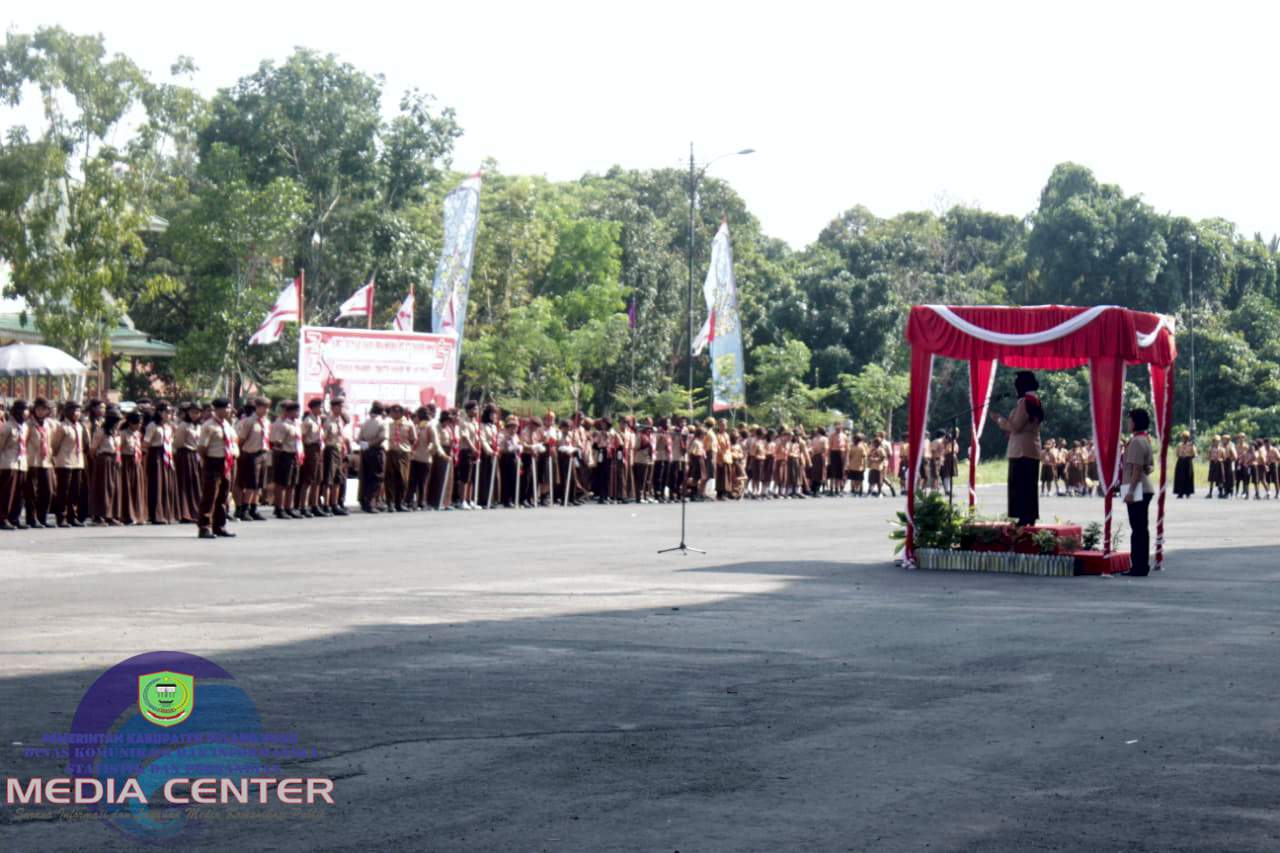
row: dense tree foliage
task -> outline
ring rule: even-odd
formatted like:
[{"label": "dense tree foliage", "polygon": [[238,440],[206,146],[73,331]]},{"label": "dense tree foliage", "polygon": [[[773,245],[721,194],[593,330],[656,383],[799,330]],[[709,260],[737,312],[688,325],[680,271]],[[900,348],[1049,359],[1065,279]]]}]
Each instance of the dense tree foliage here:
[{"label": "dense tree foliage", "polygon": [[[179,358],[154,366],[161,378],[193,393],[268,381],[292,365],[292,338],[271,348],[244,345],[283,280],[306,268],[308,321],[331,323],[338,303],[373,274],[379,283],[375,325],[386,327],[411,284],[426,293],[441,245],[441,199],[465,174],[451,169],[452,145],[462,132],[452,111],[423,92],[387,93],[381,80],[334,57],[300,49],[280,64],[264,63],[207,100],[180,82],[191,60],[176,63],[173,82],[155,83],[125,57],[107,55],[102,40],[53,29],[8,37],[0,57],[0,92],[10,106],[40,96],[46,120],[42,129],[13,129],[0,147],[0,253],[13,265],[13,283],[52,340],[83,354],[124,309],[142,326],[179,344]],[[702,320],[700,286],[715,229],[725,219],[732,230],[752,419],[816,422],[847,416],[865,430],[902,427],[906,394],[905,308],[913,303],[1116,304],[1177,315],[1183,356],[1177,378],[1175,421],[1188,423],[1193,319],[1199,425],[1280,432],[1280,290],[1276,239],[1242,235],[1225,219],[1196,220],[1164,214],[1072,162],[1050,173],[1035,210],[1022,218],[961,206],[882,218],[857,205],[834,217],[809,246],[796,250],[766,235],[734,188],[710,175],[699,183],[695,233],[695,325]],[[687,366],[688,174],[679,170],[612,170],[565,183],[506,173],[485,162],[481,214],[462,369],[463,391],[531,410],[540,406],[705,411],[709,372],[705,355],[695,361],[695,399],[681,392]],[[1079,372],[1045,377],[1044,398],[1056,433],[1074,438],[1088,433],[1087,383]],[[942,361],[937,367],[933,412],[937,425],[968,426],[965,366]],[[1134,369],[1129,377],[1135,401],[1147,390],[1146,376]],[[429,328],[430,301],[419,297],[416,326]],[[134,138],[112,146],[128,115]]]}]

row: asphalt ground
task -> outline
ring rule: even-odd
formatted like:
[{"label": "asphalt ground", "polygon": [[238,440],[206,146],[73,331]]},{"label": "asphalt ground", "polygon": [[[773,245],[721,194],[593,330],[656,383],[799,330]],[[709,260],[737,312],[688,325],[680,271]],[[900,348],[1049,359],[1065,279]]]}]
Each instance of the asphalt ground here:
[{"label": "asphalt ground", "polygon": [[[291,774],[335,778],[335,806],[268,806],[197,823],[169,843],[145,845],[70,807],[0,807],[0,850],[13,851],[168,849],[202,850],[895,851],[1272,851],[1280,849],[1280,501],[1170,500],[1168,569],[1145,579],[1051,578],[904,571],[893,566],[888,531],[899,501],[842,499],[690,505],[688,541],[708,554],[656,554],[679,540],[679,510],[669,505],[376,516],[234,525],[235,540],[198,541],[190,526],[0,533],[0,764],[4,777],[64,776],[60,761],[27,754],[45,733],[66,731],[81,696],[107,667],[140,652],[171,648],[205,656],[228,670],[256,705],[267,730],[294,732],[319,755],[285,766]],[[1098,499],[1052,498],[1041,504],[1045,517],[1088,522],[1102,515]],[[1002,489],[982,489],[982,502],[994,511],[1004,499]]]}]

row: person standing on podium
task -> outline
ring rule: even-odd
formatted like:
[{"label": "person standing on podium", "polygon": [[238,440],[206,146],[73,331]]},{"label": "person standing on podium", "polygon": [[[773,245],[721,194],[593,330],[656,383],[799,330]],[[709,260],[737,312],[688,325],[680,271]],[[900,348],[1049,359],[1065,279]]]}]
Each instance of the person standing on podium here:
[{"label": "person standing on podium", "polygon": [[996,416],[1000,428],[1008,433],[1007,457],[1008,461],[1008,516],[1020,525],[1032,525],[1039,517],[1038,498],[1038,478],[1040,462],[1040,432],[1044,417],[1044,410],[1034,392],[1038,390],[1038,382],[1033,372],[1021,371],[1015,375],[1015,388],[1019,399],[1008,417]]}]

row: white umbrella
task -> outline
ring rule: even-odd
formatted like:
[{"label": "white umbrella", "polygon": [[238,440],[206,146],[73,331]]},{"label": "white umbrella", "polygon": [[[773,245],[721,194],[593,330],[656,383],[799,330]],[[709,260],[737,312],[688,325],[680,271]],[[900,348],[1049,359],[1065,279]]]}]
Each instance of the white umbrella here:
[{"label": "white umbrella", "polygon": [[88,368],[72,356],[56,348],[37,344],[16,343],[0,347],[0,376],[7,377],[52,376],[82,375],[88,372]]}]

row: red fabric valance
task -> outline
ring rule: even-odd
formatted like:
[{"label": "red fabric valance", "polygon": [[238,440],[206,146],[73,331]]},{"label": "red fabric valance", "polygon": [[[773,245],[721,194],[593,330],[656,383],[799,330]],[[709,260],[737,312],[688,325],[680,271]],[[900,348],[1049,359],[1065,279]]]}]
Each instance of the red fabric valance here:
[{"label": "red fabric valance", "polygon": [[[1006,366],[1030,369],[1067,369],[1086,365],[1090,358],[1119,358],[1132,362],[1139,357],[1133,313],[1120,307],[1108,307],[1084,327],[1049,342],[1015,345],[985,341],[954,326],[930,305],[911,307],[905,336],[912,346],[933,354],[956,359],[986,361],[997,359]],[[992,306],[948,306],[948,310],[961,319],[991,333],[1021,335],[1042,333],[1068,322],[1091,309],[1066,306],[1044,306],[1020,308]]]}]

